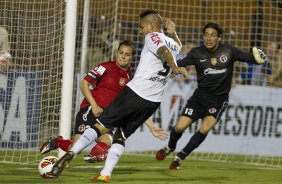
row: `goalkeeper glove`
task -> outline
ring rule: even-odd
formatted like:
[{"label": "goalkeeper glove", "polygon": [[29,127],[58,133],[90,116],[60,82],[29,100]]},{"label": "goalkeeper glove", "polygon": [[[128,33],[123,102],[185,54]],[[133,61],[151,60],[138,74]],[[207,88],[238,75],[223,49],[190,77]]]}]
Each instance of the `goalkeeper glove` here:
[{"label": "goalkeeper glove", "polygon": [[263,64],[267,62],[268,62],[268,58],[266,54],[260,49],[256,48],[258,47],[253,47],[252,49],[253,55],[255,59],[258,64]]}]

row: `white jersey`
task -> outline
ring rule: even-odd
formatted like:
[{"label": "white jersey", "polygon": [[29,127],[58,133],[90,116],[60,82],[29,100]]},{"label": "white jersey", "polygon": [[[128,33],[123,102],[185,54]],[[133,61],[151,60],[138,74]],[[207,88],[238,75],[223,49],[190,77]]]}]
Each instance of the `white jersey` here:
[{"label": "white jersey", "polygon": [[165,34],[157,32],[146,34],[144,46],[142,50],[140,61],[133,78],[127,85],[137,94],[141,97],[147,100],[155,102],[161,102],[163,96],[164,90],[171,73],[171,70],[167,63],[168,62],[163,61],[159,58],[157,54],[157,50],[162,46],[166,46],[171,52],[175,60],[180,51],[180,47],[173,39],[166,36]]}]

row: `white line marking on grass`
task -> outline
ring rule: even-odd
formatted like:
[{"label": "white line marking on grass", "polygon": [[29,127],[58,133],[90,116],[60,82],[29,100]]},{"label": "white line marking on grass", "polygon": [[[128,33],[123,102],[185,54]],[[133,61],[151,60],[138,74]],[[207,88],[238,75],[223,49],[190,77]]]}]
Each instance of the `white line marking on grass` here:
[{"label": "white line marking on grass", "polygon": [[32,170],[36,168],[23,167],[21,168],[16,168],[19,170]]},{"label": "white line marking on grass", "polygon": [[[73,168],[87,169],[90,168],[102,169],[104,166],[73,166]],[[147,166],[142,166],[142,168],[157,169],[161,169],[164,167],[151,166],[145,167]],[[128,166],[125,165],[121,166],[117,166],[114,168],[132,168],[135,166]]]}]

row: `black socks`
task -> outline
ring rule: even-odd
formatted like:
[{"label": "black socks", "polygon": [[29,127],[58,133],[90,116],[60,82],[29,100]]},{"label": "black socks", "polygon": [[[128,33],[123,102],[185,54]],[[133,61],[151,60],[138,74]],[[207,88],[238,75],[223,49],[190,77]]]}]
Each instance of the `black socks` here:
[{"label": "black socks", "polygon": [[175,131],[175,127],[173,127],[170,134],[170,138],[169,140],[168,147],[173,150],[175,150],[177,143],[177,142],[181,137],[183,133],[184,132],[179,133]]},{"label": "black socks", "polygon": [[187,145],[179,152],[177,154],[178,157],[183,160],[195,149],[204,141],[207,135],[208,134],[203,134],[199,131],[197,131],[190,139]]}]

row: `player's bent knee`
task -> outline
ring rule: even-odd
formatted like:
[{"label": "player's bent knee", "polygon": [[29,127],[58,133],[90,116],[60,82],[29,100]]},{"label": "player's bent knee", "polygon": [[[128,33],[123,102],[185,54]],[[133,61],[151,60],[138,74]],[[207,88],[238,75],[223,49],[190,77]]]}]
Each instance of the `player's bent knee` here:
[{"label": "player's bent knee", "polygon": [[111,145],[113,141],[113,140],[112,136],[108,134],[105,134],[101,136],[97,139],[97,142],[101,142],[101,141],[107,144],[107,145]]},{"label": "player's bent knee", "polygon": [[182,126],[176,125],[174,129],[175,129],[175,132],[180,133],[181,133],[186,129]]},{"label": "player's bent knee", "polygon": [[191,125],[192,121],[191,119],[185,116],[181,116],[178,121],[175,127],[175,131],[180,133],[181,132],[182,132],[188,127]]},{"label": "player's bent knee", "polygon": [[97,130],[98,129],[101,134],[102,135],[103,135],[108,132],[109,132],[109,129],[96,123],[93,128]]},{"label": "player's bent knee", "polygon": [[200,132],[204,134],[208,134],[208,133],[216,124],[217,123],[211,124],[205,124],[203,123],[199,130],[200,130]]},{"label": "player's bent knee", "polygon": [[208,134],[211,129],[201,127],[199,130],[202,134]]}]

